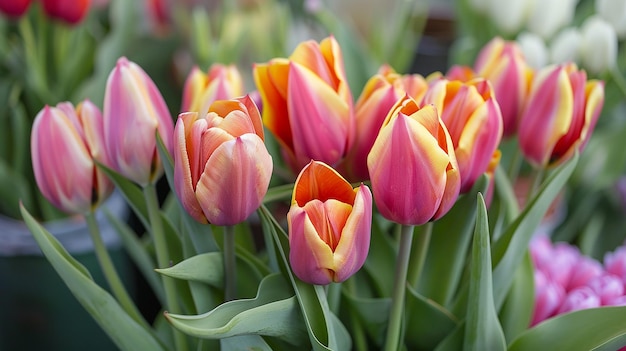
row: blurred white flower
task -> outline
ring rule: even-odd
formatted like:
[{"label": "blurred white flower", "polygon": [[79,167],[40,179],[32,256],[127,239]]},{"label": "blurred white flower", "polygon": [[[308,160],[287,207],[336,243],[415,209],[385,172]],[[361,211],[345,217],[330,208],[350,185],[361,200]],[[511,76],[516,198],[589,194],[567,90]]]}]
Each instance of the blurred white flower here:
[{"label": "blurred white flower", "polygon": [[486,13],[489,9],[491,5],[491,0],[469,0],[469,4],[471,8],[473,8],[476,12],[481,13]]},{"label": "blurred white flower", "polygon": [[[533,6],[526,25],[526,29],[531,32],[540,36],[545,40],[549,39],[560,29],[570,24],[574,17],[575,10],[578,0],[541,0]],[[509,2],[499,1],[507,4]]]},{"label": "blurred white flower", "polygon": [[578,28],[570,27],[562,30],[556,35],[552,41],[549,49],[550,53],[550,62],[556,64],[567,62],[569,61],[574,62],[579,62],[580,58],[580,49],[582,40],[582,36]]},{"label": "blurred white flower", "polygon": [[620,39],[626,39],[626,0],[596,0],[595,7],[598,14],[603,18],[610,23]]},{"label": "blurred white flower", "polygon": [[517,37],[516,41],[518,42],[527,62],[532,68],[537,69],[541,68],[547,65],[548,61],[548,50],[545,43],[543,39],[536,34],[527,32],[523,32]]},{"label": "blurred white flower", "polygon": [[599,74],[614,67],[617,57],[617,49],[618,41],[617,36],[612,26],[600,16],[594,15],[585,20],[581,28],[582,37],[581,50],[582,65],[592,74]]},{"label": "blurred white flower", "polygon": [[498,29],[507,34],[513,34],[519,32],[523,27],[528,18],[529,14],[533,12],[533,8],[536,0],[512,0],[508,1],[496,0],[486,0],[483,2],[489,2],[488,10],[490,17]]}]

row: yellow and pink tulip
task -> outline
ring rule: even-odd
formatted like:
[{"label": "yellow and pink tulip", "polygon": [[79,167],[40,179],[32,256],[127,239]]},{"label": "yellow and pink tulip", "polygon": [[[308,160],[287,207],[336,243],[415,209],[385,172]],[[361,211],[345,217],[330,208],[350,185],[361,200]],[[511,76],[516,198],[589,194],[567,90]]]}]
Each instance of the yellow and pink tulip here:
[{"label": "yellow and pink tulip", "polygon": [[363,265],[367,257],[369,249],[372,214],[372,196],[368,187],[363,184],[355,188],[330,166],[318,161],[312,161],[302,169],[296,180],[292,197],[292,204],[287,216],[289,229],[290,261],[293,272],[302,280],[308,283],[321,285],[344,281],[357,272]]},{"label": "yellow and pink tulip", "polygon": [[259,207],[267,191],[273,167],[271,157],[264,144],[264,134],[261,118],[257,107],[249,97],[228,100],[218,100],[211,105],[207,114],[200,115],[196,112],[181,113],[175,127],[174,162],[174,182],[176,193],[186,211],[199,222],[220,225],[232,225],[242,222]]},{"label": "yellow and pink tulip", "polygon": [[193,67],[186,80],[184,85],[181,112],[197,112],[201,114],[207,113],[209,107],[214,101],[230,99],[236,98],[244,95],[244,88],[243,79],[239,71],[235,65],[212,64],[207,73],[202,72],[198,67]]}]

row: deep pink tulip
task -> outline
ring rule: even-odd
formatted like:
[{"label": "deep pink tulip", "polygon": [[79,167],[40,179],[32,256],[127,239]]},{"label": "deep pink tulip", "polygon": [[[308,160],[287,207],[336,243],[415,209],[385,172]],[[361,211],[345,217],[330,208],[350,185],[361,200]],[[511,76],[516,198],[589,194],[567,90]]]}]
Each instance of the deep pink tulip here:
[{"label": "deep pink tulip", "polygon": [[91,4],[91,0],[41,0],[42,2],[44,11],[49,17],[58,19],[72,25],[78,24],[84,19],[88,12]]},{"label": "deep pink tulip", "polygon": [[389,220],[406,225],[420,225],[443,216],[452,206],[458,198],[461,180],[452,142],[446,127],[438,115],[435,106],[428,105],[420,109],[416,101],[406,95],[391,110],[384,123],[368,157],[368,167],[375,201],[380,213]]},{"label": "deep pink tulip", "polygon": [[601,306],[600,299],[590,287],[584,286],[575,289],[567,293],[562,303],[557,312],[559,314],[584,309],[592,308]]},{"label": "deep pink tulip", "polygon": [[489,81],[479,78],[473,79],[467,82],[457,81],[451,81],[444,78],[433,79],[421,103],[423,104],[434,104],[449,132],[453,144],[461,178],[461,193],[469,191],[478,177],[485,173],[493,158],[494,153],[498,147],[502,136],[502,116]]},{"label": "deep pink tulip", "polygon": [[32,0],[0,0],[0,12],[5,14],[11,17],[18,18],[28,11]]},{"label": "deep pink tulip", "polygon": [[303,168],[295,183],[291,207],[287,216],[289,228],[290,262],[294,273],[302,280],[309,283],[324,285],[333,282],[343,282],[359,270],[365,262],[369,249],[372,214],[372,196],[368,186],[362,185],[354,189],[342,176],[329,166],[321,162],[313,161]]},{"label": "deep pink tulip", "polygon": [[535,290],[535,305],[531,322],[531,326],[533,326],[548,318],[552,317],[554,315],[561,304],[565,296],[565,290],[558,284],[552,282],[548,282]]},{"label": "deep pink tulip", "polygon": [[573,265],[569,281],[566,287],[566,290],[569,291],[577,288],[583,286],[588,285],[591,280],[602,275],[604,270],[601,264],[596,260],[586,256],[581,255],[576,263]]},{"label": "deep pink tulip", "polygon": [[176,124],[174,151],[174,180],[176,192],[183,206],[190,215],[202,224],[208,222],[218,225],[232,225],[242,222],[259,207],[267,191],[273,167],[271,157],[264,144],[264,134],[260,115],[256,106],[249,97],[245,96],[239,99],[215,101],[210,107],[208,113],[202,116],[196,112],[181,113]]},{"label": "deep pink tulip", "polygon": [[143,186],[156,181],[163,173],[162,163],[156,148],[156,132],[160,136],[168,150],[172,149],[173,122],[167,106],[157,87],[148,75],[136,64],[122,57],[118,61],[108,78],[105,92],[103,113],[105,146],[110,159],[108,166],[122,175]]},{"label": "deep pink tulip", "polygon": [[594,290],[594,291],[600,298],[602,305],[612,305],[616,299],[624,295],[625,290],[621,278],[612,274],[608,273],[603,274],[595,277],[588,281],[587,285]]},{"label": "deep pink tulip", "polygon": [[31,140],[32,163],[36,182],[43,195],[56,207],[65,212],[70,213],[82,214],[91,211],[107,198],[114,188],[112,183],[96,165],[95,160],[106,164],[107,160],[103,145],[102,116],[100,111],[91,101],[84,101],[75,108],[70,102],[61,103],[54,107],[46,106],[39,112],[34,121],[32,129]]}]

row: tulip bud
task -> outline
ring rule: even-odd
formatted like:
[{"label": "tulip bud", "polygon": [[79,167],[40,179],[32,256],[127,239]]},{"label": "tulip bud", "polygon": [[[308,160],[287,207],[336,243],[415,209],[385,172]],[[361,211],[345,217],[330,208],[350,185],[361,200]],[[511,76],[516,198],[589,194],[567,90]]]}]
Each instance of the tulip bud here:
[{"label": "tulip bud", "polygon": [[557,165],[571,158],[576,151],[582,151],[588,140],[594,128],[600,113],[604,100],[604,83],[593,80],[587,81],[586,73],[577,69],[576,65],[571,63],[565,65],[549,66],[539,72],[533,83],[519,128],[519,143],[523,154],[529,161],[536,166],[544,167]]},{"label": "tulip bud", "polygon": [[290,261],[294,274],[307,283],[322,285],[346,280],[360,269],[364,263],[368,253],[369,247],[372,216],[372,196],[368,187],[364,185],[354,188],[331,167],[321,162],[312,161],[302,169],[296,180],[292,198],[292,204],[287,216],[289,229]]},{"label": "tulip bud", "polygon": [[517,130],[517,126],[530,85],[533,73],[526,61],[519,45],[513,41],[506,41],[496,36],[480,52],[474,66],[477,75],[489,80],[492,85],[499,106],[502,114],[504,136],[512,136]]},{"label": "tulip bud", "polygon": [[427,83],[421,75],[398,75],[390,66],[383,66],[366,84],[355,106],[356,126],[356,137],[348,156],[340,166],[342,173],[347,175],[348,179],[352,182],[369,180],[369,173],[367,167],[367,157],[382,125],[387,115],[396,102],[406,94],[420,101],[427,88]]},{"label": "tulip bud", "polygon": [[210,68],[207,75],[198,68],[194,67],[186,79],[184,86],[182,106],[182,112],[197,112],[201,114],[206,114],[211,104],[217,100],[221,100],[232,99],[244,95],[243,80],[236,66],[230,65],[213,64]]},{"label": "tulip bud", "polygon": [[375,200],[381,214],[388,219],[401,224],[410,225],[420,225],[439,218],[448,212],[458,197],[461,180],[452,142],[446,127],[438,115],[435,106],[427,105],[420,110],[416,101],[405,95],[390,111],[374,143],[367,160]]},{"label": "tulip bud", "polygon": [[32,0],[0,0],[0,12],[5,14],[11,17],[18,18],[28,11]]},{"label": "tulip bud", "polygon": [[456,157],[461,178],[461,193],[469,191],[478,177],[485,173],[500,142],[503,128],[502,117],[498,103],[494,97],[494,93],[489,82],[481,78],[477,78],[466,83],[459,81],[449,81],[445,79],[438,79],[432,82],[421,104],[434,104],[450,135]]},{"label": "tulip bud", "polygon": [[547,65],[548,61],[548,50],[546,44],[542,38],[535,34],[527,32],[524,32],[518,35],[516,40],[529,66],[534,69],[540,69]]},{"label": "tulip bud", "polygon": [[318,43],[313,41],[302,42],[288,59],[276,58],[264,64],[256,64],[253,69],[254,79],[263,101],[263,120],[266,126],[274,135],[282,147],[289,165],[296,173],[312,159],[321,161],[334,166],[347,154],[353,140],[355,124],[351,93],[346,78],[342,55],[339,45],[332,36]]},{"label": "tulip bud", "polygon": [[591,73],[597,75],[606,71],[610,70],[615,66],[617,58],[618,42],[617,36],[613,28],[604,20],[599,16],[593,16],[584,21],[581,29],[582,35],[581,53],[583,66]]},{"label": "tulip bud", "polygon": [[90,5],[90,0],[42,0],[44,12],[51,18],[59,19],[71,25],[75,25],[82,21],[89,9]]},{"label": "tulip bud", "polygon": [[195,219],[203,224],[208,222],[218,225],[232,225],[242,222],[259,207],[267,191],[273,167],[271,157],[264,144],[264,134],[260,115],[256,106],[249,97],[244,97],[231,100],[218,100],[211,105],[207,114],[201,116],[196,112],[181,113],[175,126],[174,163],[174,181],[176,193],[186,211]]},{"label": "tulip bud", "polygon": [[572,22],[575,10],[578,0],[544,0],[539,4],[533,6],[530,12],[526,28],[531,32],[539,36],[545,40],[551,39],[557,31],[566,25]]},{"label": "tulip bud", "polygon": [[622,0],[595,0],[595,6],[596,12],[610,23],[613,27],[615,31],[620,39],[626,39],[626,3]]},{"label": "tulip bud", "polygon": [[163,169],[161,161],[156,148],[156,133],[157,130],[167,149],[171,151],[173,128],[173,122],[167,106],[157,87],[148,75],[136,64],[123,57],[117,60],[116,66],[109,75],[106,86],[103,109],[105,146],[110,159],[109,167],[126,177],[143,186],[155,181],[162,175]]},{"label": "tulip bud", "polygon": [[532,3],[526,0],[512,0],[507,2],[499,1],[490,1],[489,6],[487,9],[491,19],[499,30],[507,34],[513,34],[522,29],[534,7]]},{"label": "tulip bud", "polygon": [[581,34],[577,28],[571,27],[572,28],[567,28],[559,32],[553,40],[550,46],[550,60],[552,63],[559,64],[567,62],[578,62],[580,55],[582,38]]},{"label": "tulip bud", "polygon": [[64,212],[79,214],[86,213],[95,208],[107,198],[113,190],[113,184],[97,167],[94,161],[107,162],[103,147],[102,116],[99,109],[89,101],[85,101],[76,108],[69,102],[61,103],[54,107],[46,106],[39,112],[34,121],[32,129],[31,140],[32,163],[36,182],[44,197],[56,207]]}]

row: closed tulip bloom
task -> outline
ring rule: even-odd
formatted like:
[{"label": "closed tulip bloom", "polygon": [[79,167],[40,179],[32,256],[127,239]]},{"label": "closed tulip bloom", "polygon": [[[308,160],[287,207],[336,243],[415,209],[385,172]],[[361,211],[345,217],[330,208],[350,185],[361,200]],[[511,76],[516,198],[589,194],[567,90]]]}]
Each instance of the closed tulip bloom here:
[{"label": "closed tulip bloom", "polygon": [[194,67],[186,79],[184,86],[181,112],[199,112],[201,115],[207,113],[210,105],[217,100],[223,100],[236,98],[244,95],[244,86],[242,77],[239,71],[235,65],[231,65],[213,64],[207,73],[202,72],[198,67]]},{"label": "closed tulip bloom", "polygon": [[502,116],[489,81],[481,78],[477,78],[465,83],[460,81],[450,81],[446,79],[437,79],[432,82],[422,102],[424,104],[434,104],[451,137],[461,178],[461,193],[469,191],[478,177],[485,173],[501,140],[503,127]]},{"label": "closed tulip bloom", "polygon": [[331,167],[321,162],[312,161],[302,169],[296,180],[292,198],[292,204],[287,216],[289,229],[290,261],[294,274],[307,283],[322,285],[346,280],[363,266],[369,250],[372,215],[372,196],[368,187],[364,185],[354,188]]},{"label": "closed tulip bloom", "polygon": [[46,106],[39,112],[34,121],[32,129],[31,140],[32,164],[37,185],[46,199],[59,209],[65,212],[75,214],[84,214],[95,208],[110,195],[113,189],[113,184],[97,167],[95,161],[106,162],[106,155],[103,151],[102,116],[100,111],[92,102],[84,101],[75,108],[71,103],[67,102],[59,104],[55,107]]},{"label": "closed tulip bloom", "polygon": [[581,27],[582,39],[581,49],[582,65],[592,74],[597,75],[610,70],[615,67],[618,54],[618,39],[614,29],[611,25],[598,15],[587,18]]},{"label": "closed tulip bloom", "polygon": [[489,42],[480,52],[475,63],[474,68],[477,75],[490,81],[493,87],[494,92],[501,110],[503,122],[503,132],[505,137],[512,136],[517,130],[518,121],[522,112],[523,106],[529,90],[532,77],[532,71],[528,65],[520,48],[516,42],[512,41],[506,41],[501,38],[497,37]]},{"label": "closed tulip bloom", "polygon": [[520,123],[519,134],[519,142],[522,152],[529,162],[539,167],[545,167],[557,165],[571,158],[576,151],[582,151],[588,140],[600,114],[604,100],[604,83],[596,80],[587,81],[586,72],[578,69],[574,63],[547,67],[539,72],[533,83],[529,97]]},{"label": "closed tulip bloom", "polygon": [[0,0],[0,12],[5,14],[11,17],[16,17],[14,18],[20,17],[27,12],[31,4],[31,0]]},{"label": "closed tulip bloom", "polygon": [[271,157],[264,144],[264,134],[260,115],[256,106],[249,97],[244,97],[231,100],[218,100],[211,105],[207,114],[201,115],[196,112],[183,113],[179,116],[175,129],[174,160],[174,182],[176,192],[184,208],[193,218],[202,223],[209,222],[218,225],[232,225],[242,222],[259,207],[267,191],[273,167]]},{"label": "closed tulip bloom", "polygon": [[380,213],[389,220],[406,225],[420,225],[439,218],[448,212],[458,197],[461,181],[453,146],[448,130],[438,115],[435,106],[427,105],[420,109],[416,101],[408,97],[403,97],[392,109],[384,122],[367,160],[375,201]]},{"label": "closed tulip bloom", "polygon": [[42,0],[44,12],[51,18],[58,19],[72,25],[80,23],[89,11],[91,0]]},{"label": "closed tulip bloom", "polygon": [[106,150],[110,158],[108,166],[129,179],[143,186],[155,181],[163,174],[162,164],[156,148],[156,133],[158,132],[167,149],[171,151],[173,128],[173,123],[170,113],[162,96],[151,78],[136,64],[123,57],[117,60],[116,66],[110,74],[106,86],[103,111],[104,123],[104,134]]},{"label": "closed tulip bloom", "polygon": [[426,80],[420,75],[401,75],[397,73],[389,66],[382,66],[378,73],[369,79],[355,105],[356,129],[356,137],[348,156],[341,165],[342,172],[347,175],[348,179],[352,182],[369,180],[369,173],[367,167],[367,157],[382,125],[388,113],[398,100],[407,94],[415,99],[420,100],[427,90]]},{"label": "closed tulip bloom", "polygon": [[339,45],[333,37],[328,37],[320,42],[308,41],[301,43],[288,59],[276,58],[264,64],[256,64],[253,69],[254,79],[263,102],[263,122],[274,135],[282,147],[288,164],[296,173],[313,159],[321,161],[333,166],[344,158],[350,147],[354,132],[354,117],[352,97],[346,78],[342,54]]},{"label": "closed tulip bloom", "polygon": [[563,287],[558,284],[549,281],[535,288],[535,303],[532,320],[531,321],[531,327],[554,315],[562,303],[566,295]]}]

